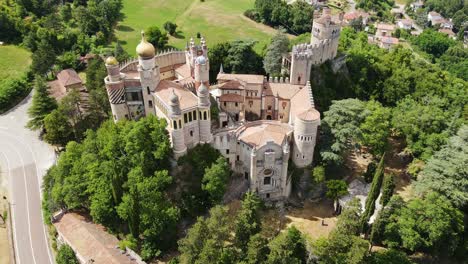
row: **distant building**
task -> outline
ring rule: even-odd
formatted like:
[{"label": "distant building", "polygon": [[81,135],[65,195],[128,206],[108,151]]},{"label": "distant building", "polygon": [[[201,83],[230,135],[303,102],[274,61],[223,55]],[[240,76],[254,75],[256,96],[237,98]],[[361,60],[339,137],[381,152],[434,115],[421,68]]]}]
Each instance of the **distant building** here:
[{"label": "distant building", "polygon": [[349,25],[351,22],[356,20],[360,18],[362,19],[362,24],[363,26],[367,25],[369,20],[370,16],[369,14],[363,11],[354,11],[344,14],[343,19],[343,21],[344,23]]},{"label": "distant building", "polygon": [[399,20],[397,23],[397,25],[400,29],[411,30],[413,25],[413,24],[412,20],[406,19],[402,19],[404,20]]},{"label": "distant building", "polygon": [[391,37],[395,30],[395,26],[391,24],[379,23],[376,26],[376,33],[375,35],[377,39],[379,39],[383,37]]},{"label": "distant building", "polygon": [[442,28],[438,30],[440,32],[445,34],[449,37],[453,39],[456,39],[456,34],[450,29]]},{"label": "distant building", "polygon": [[128,254],[118,248],[118,239],[114,236],[108,233],[102,225],[95,224],[81,215],[76,213],[61,213],[55,220],[53,224],[57,231],[57,243],[60,245],[67,244],[72,248],[77,258],[81,264],[87,264],[91,263],[102,264],[139,264],[143,262],[137,262],[138,255]]},{"label": "distant building", "polygon": [[390,49],[395,46],[399,44],[399,42],[398,38],[390,37],[383,37],[380,39],[379,46],[380,47],[386,49]]},{"label": "distant building", "polygon": [[441,29],[442,28],[449,29],[453,29],[453,25],[452,21],[445,18],[440,14],[436,12],[432,11],[428,13],[428,21],[430,21],[432,26],[434,26],[439,25]]},{"label": "distant building", "polygon": [[415,12],[419,9],[424,7],[424,3],[421,1],[417,1],[415,2],[414,2],[410,4],[410,8]]},{"label": "distant building", "polygon": [[52,81],[48,83],[50,88],[50,92],[52,96],[58,100],[60,100],[68,93],[73,90],[75,90],[81,93],[85,92],[86,90],[80,77],[77,72],[73,69],[66,69],[61,71],[57,75],[57,80]]}]

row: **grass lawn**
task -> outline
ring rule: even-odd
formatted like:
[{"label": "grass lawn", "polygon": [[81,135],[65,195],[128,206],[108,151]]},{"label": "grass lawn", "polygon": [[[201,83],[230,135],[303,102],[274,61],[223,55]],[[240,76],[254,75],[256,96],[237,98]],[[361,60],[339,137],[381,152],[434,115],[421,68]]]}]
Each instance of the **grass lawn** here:
[{"label": "grass lawn", "polygon": [[168,44],[179,49],[183,49],[191,36],[196,37],[197,31],[206,38],[208,46],[221,42],[239,39],[243,40],[248,39],[257,41],[256,50],[260,51],[264,45],[268,43],[271,37],[277,31],[267,26],[256,23],[243,16],[243,11],[254,7],[254,0],[238,0],[234,1],[226,0],[205,0],[205,3],[198,0],[124,0],[124,6],[123,11],[126,17],[118,26],[116,32],[118,38],[123,46],[129,54],[134,55],[136,46],[140,39],[140,31],[145,29],[150,26],[155,25],[162,29],[163,25],[166,21],[170,21],[175,22],[178,26],[178,32],[176,37],[171,37]]},{"label": "grass lawn", "polygon": [[27,69],[31,63],[30,52],[26,50],[13,45],[8,45],[4,46],[0,46],[0,81],[5,79],[9,77],[17,77],[22,75]]}]

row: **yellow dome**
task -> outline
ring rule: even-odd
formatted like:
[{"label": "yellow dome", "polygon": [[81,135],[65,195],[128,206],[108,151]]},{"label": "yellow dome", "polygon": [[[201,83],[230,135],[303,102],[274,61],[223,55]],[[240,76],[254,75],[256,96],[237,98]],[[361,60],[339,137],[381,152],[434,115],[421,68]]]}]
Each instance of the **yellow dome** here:
[{"label": "yellow dome", "polygon": [[150,43],[146,41],[143,30],[142,32],[142,38],[141,42],[137,45],[136,50],[137,53],[139,57],[147,58],[154,57],[155,55],[155,50],[154,46]]},{"label": "yellow dome", "polygon": [[110,56],[105,60],[105,64],[108,65],[118,65],[118,62],[116,58],[112,56]]}]

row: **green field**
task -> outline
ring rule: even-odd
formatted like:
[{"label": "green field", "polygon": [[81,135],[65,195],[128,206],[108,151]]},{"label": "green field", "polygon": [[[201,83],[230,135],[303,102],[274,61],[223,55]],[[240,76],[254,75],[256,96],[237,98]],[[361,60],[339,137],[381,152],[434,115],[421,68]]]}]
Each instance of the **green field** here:
[{"label": "green field", "polygon": [[9,77],[17,77],[23,74],[27,69],[31,63],[30,52],[24,49],[11,45],[4,46],[0,46],[0,81],[5,79]]},{"label": "green field", "polygon": [[208,46],[221,42],[239,39],[243,40],[248,39],[258,41],[255,49],[260,50],[264,45],[268,43],[271,37],[276,31],[269,27],[254,22],[243,16],[243,12],[248,9],[253,8],[254,0],[205,0],[205,3],[198,0],[124,0],[124,7],[123,12],[126,17],[118,26],[116,32],[118,38],[124,47],[131,55],[135,55],[135,48],[140,39],[140,31],[150,26],[155,25],[161,28],[166,21],[170,21],[175,22],[178,26],[178,33],[176,37],[170,37],[169,45],[180,49],[184,48],[187,41],[191,36],[195,37],[198,31],[206,38]]}]

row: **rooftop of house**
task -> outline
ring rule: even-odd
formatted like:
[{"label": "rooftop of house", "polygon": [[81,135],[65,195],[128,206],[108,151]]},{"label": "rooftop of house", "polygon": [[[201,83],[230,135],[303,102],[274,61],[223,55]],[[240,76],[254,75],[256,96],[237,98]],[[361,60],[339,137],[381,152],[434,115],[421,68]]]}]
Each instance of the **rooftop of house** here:
[{"label": "rooftop of house", "polygon": [[310,95],[308,89],[311,89],[306,86],[298,92],[292,97],[290,105],[291,105],[290,110],[290,116],[294,117],[308,110],[312,107],[314,107],[311,101]]},{"label": "rooftop of house", "polygon": [[413,22],[411,20],[407,19],[403,19],[398,22],[402,23],[404,25],[408,26],[412,26]]},{"label": "rooftop of house", "polygon": [[236,80],[231,80],[226,82],[225,82],[219,85],[218,88],[221,89],[231,89],[242,90],[246,87],[243,86],[245,85],[240,82],[242,81]]},{"label": "rooftop of house", "polygon": [[240,127],[236,130],[237,138],[242,141],[250,145],[259,148],[263,146],[269,142],[273,142],[278,145],[283,145],[288,134],[292,132],[293,128],[288,124],[277,121],[270,121],[262,120],[248,123]]},{"label": "rooftop of house", "polygon": [[222,94],[219,99],[222,102],[238,102],[240,103],[244,101],[244,100],[243,96],[236,94],[231,93],[227,94]]},{"label": "rooftop of house", "polygon": [[264,76],[262,75],[248,74],[233,74],[219,73],[216,80],[221,81],[238,80],[251,84],[262,84],[264,80]]},{"label": "rooftop of house", "polygon": [[301,85],[296,85],[288,83],[274,82],[266,82],[264,88],[265,88],[265,92],[267,96],[277,96],[282,99],[291,99],[304,87]]},{"label": "rooftop of house", "polygon": [[379,23],[376,26],[376,27],[378,30],[386,30],[391,31],[395,30],[395,26],[393,24]]},{"label": "rooftop of house", "polygon": [[442,17],[442,15],[437,12],[433,11],[432,11],[427,14],[434,18],[435,17]]},{"label": "rooftop of house", "polygon": [[343,18],[346,20],[352,20],[356,19],[360,17],[364,18],[368,18],[370,15],[368,13],[361,11],[354,11],[344,14]]},{"label": "rooftop of house", "polygon": [[174,90],[175,94],[178,96],[181,110],[187,109],[198,106],[198,100],[196,96],[190,91],[182,86],[182,85],[175,82],[166,80],[162,80],[157,87],[155,93],[163,102],[170,102],[170,97],[172,94],[172,90]]},{"label": "rooftop of house", "polygon": [[95,224],[79,214],[75,213],[65,213],[54,225],[57,231],[64,239],[66,243],[70,245],[78,254],[87,260],[94,260],[94,263],[107,264],[135,264],[137,262],[121,252],[117,247],[118,243],[118,239],[114,236],[106,232],[105,228],[101,225]]},{"label": "rooftop of house", "polygon": [[450,29],[443,28],[438,30],[438,31],[442,33],[447,34],[449,36],[455,36],[455,33]]},{"label": "rooftop of house", "polygon": [[82,84],[82,81],[77,72],[73,69],[66,69],[61,71],[57,74],[57,78],[61,85],[65,86],[64,87],[76,84]]},{"label": "rooftop of house", "polygon": [[191,76],[190,69],[189,65],[185,64],[181,64],[181,65],[175,68],[175,72],[181,76],[185,78],[189,77]]}]

